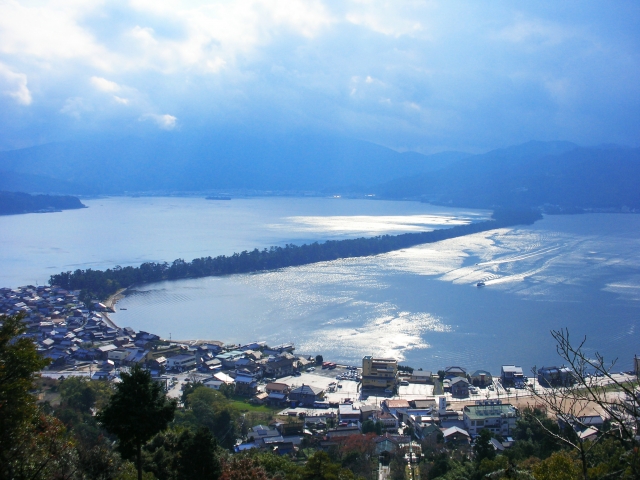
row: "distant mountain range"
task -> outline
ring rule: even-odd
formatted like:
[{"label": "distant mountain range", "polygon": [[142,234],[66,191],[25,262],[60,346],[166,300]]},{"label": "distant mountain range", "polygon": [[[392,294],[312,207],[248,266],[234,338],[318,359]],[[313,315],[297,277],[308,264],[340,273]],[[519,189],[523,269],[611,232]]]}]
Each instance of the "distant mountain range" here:
[{"label": "distant mountain range", "polygon": [[584,209],[607,210],[640,210],[640,149],[609,146],[584,148],[568,142],[530,142],[525,144],[468,157],[434,172],[395,179],[378,186],[374,190],[380,197],[393,199],[412,198],[445,205],[485,208],[506,207],[533,207],[546,206],[545,210],[551,213],[566,213],[579,212]]},{"label": "distant mountain range", "polygon": [[412,152],[402,153],[367,142],[332,136],[307,135],[263,138],[233,134],[190,135],[174,132],[163,136],[148,138],[132,138],[56,143],[0,153],[0,189],[17,191],[83,194],[111,194],[127,192],[172,191],[199,191],[228,189],[332,191],[348,189],[361,190],[394,178],[433,171],[469,155],[461,152],[448,152],[427,156]]},{"label": "distant mountain range", "polygon": [[583,209],[640,209],[640,149],[614,146],[583,147],[567,142],[531,142],[478,155],[456,152],[425,155],[413,152],[401,153],[369,142],[328,135],[296,135],[262,138],[253,134],[237,133],[202,133],[167,132],[155,137],[98,139],[47,144],[19,150],[0,152],[0,190],[71,194],[119,194],[123,193],[232,190],[343,192],[375,193],[377,197],[392,199],[419,199],[445,205],[482,208],[547,206],[547,210],[576,211]]}]

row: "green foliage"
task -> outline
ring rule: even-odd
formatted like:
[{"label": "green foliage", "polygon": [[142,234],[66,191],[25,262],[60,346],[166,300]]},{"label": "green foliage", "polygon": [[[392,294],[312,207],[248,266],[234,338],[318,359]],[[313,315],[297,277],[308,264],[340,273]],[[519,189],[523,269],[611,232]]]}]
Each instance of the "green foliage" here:
[{"label": "green foliage", "polygon": [[363,434],[371,433],[376,431],[376,425],[374,421],[370,419],[366,419],[362,424],[361,430]]},{"label": "green foliage", "polygon": [[453,459],[449,464],[449,470],[442,475],[437,477],[431,475],[431,471],[429,478],[438,478],[444,480],[468,480],[473,478],[475,471],[474,464],[470,462],[460,462]]},{"label": "green foliage", "polygon": [[246,454],[253,459],[263,468],[267,475],[272,477],[289,478],[298,478],[300,467],[289,458],[285,456],[280,456],[270,452],[256,450],[252,450]]},{"label": "green foliage", "polygon": [[34,381],[38,371],[50,362],[38,355],[34,343],[28,338],[20,336],[25,332],[22,315],[0,317],[0,407],[0,479],[32,479],[69,478],[77,468],[78,456],[73,444],[62,423],[37,407],[35,397],[29,392],[36,386]]},{"label": "green foliage", "polygon": [[554,453],[549,457],[533,467],[532,471],[536,480],[576,480],[582,478],[582,472],[580,462],[573,457],[570,453],[563,451]]},{"label": "green foliage", "polygon": [[350,470],[342,468],[339,463],[333,462],[326,452],[318,451],[309,458],[306,464],[303,468],[300,476],[301,480],[348,480],[356,478]]},{"label": "green foliage", "polygon": [[0,316],[0,339],[0,478],[11,478],[21,462],[27,460],[22,456],[31,455],[29,462],[36,464],[37,460],[27,451],[22,448],[31,443],[31,448],[38,448],[33,444],[34,438],[30,438],[38,428],[42,427],[43,431],[50,433],[54,430],[63,431],[57,424],[46,417],[39,414],[34,396],[29,393],[34,387],[36,373],[50,363],[38,355],[35,345],[29,338],[19,336],[25,332],[22,314],[13,316]]},{"label": "green foliage", "polygon": [[475,454],[475,460],[477,464],[481,463],[484,459],[493,460],[496,456],[496,452],[491,442],[491,432],[486,429],[482,429],[479,434],[475,441],[473,449]]},{"label": "green foliage", "polygon": [[453,468],[451,461],[449,457],[446,453],[441,453],[435,457],[431,463],[430,468],[424,468],[424,470],[429,472],[428,477],[429,480],[433,479],[438,478],[444,475]]},{"label": "green foliage", "polygon": [[548,418],[542,410],[527,408],[522,411],[512,435],[515,441],[514,445],[508,450],[505,453],[511,461],[523,460],[530,457],[536,457],[542,459],[546,459],[553,453],[562,449],[562,447],[548,432],[556,434],[560,433],[557,423]]},{"label": "green foliage", "polygon": [[188,397],[199,387],[203,386],[203,384],[200,380],[195,382],[189,382],[185,384],[182,393],[181,397],[181,401],[184,407],[187,408],[189,407],[189,401]]},{"label": "green foliage", "polygon": [[509,463],[507,457],[500,455],[496,456],[494,451],[493,458],[486,457],[479,461],[476,456],[476,471],[474,477],[476,479],[480,479],[484,478],[488,475],[505,470],[509,467]]},{"label": "green foliage", "polygon": [[217,442],[209,430],[203,427],[199,429],[192,435],[187,435],[182,437],[179,443],[179,449],[181,454],[178,460],[178,476],[179,480],[205,479],[216,480],[220,477],[221,471],[221,467],[217,451]]},{"label": "green foliage", "polygon": [[414,369],[413,367],[401,365],[398,365],[398,371],[406,372],[409,373],[413,373]]},{"label": "green foliage", "polygon": [[401,458],[393,458],[389,464],[390,470],[390,474],[388,478],[392,480],[404,480],[407,478],[406,467],[406,462]]},{"label": "green foliage", "polygon": [[135,468],[128,462],[123,462],[118,453],[114,451],[109,442],[105,441],[99,441],[94,444],[79,439],[76,443],[76,450],[78,457],[77,462],[79,477],[94,480],[110,480],[125,475],[131,465],[135,475]]},{"label": "green foliage", "polygon": [[61,395],[62,401],[72,408],[80,411],[84,413],[89,413],[92,408],[103,408],[107,403],[113,392],[112,386],[109,382],[97,381],[91,381],[85,377],[70,377],[61,382],[59,389]]},{"label": "green foliage", "polygon": [[230,399],[234,396],[235,392],[235,383],[231,384],[222,383],[224,384],[220,385],[219,392],[223,394],[226,398]]},{"label": "green foliage", "polygon": [[157,433],[165,429],[174,416],[176,405],[174,401],[169,401],[165,396],[161,385],[153,381],[149,372],[142,369],[139,365],[135,365],[129,373],[121,373],[121,383],[117,384],[115,392],[106,407],[98,413],[97,418],[107,431],[117,436],[119,441],[118,448],[125,458],[137,457],[139,475],[141,479],[141,447]]},{"label": "green foliage", "polygon": [[235,440],[237,437],[237,420],[239,413],[232,406],[230,401],[224,395],[217,391],[204,386],[199,386],[187,397],[189,408],[176,415],[176,423],[183,425],[194,430],[203,427],[208,428],[222,447],[231,450],[235,444]]},{"label": "green foliage", "polygon": [[322,365],[322,364],[324,361],[323,356],[321,354],[317,354],[319,355],[316,355],[315,360],[316,365]]}]

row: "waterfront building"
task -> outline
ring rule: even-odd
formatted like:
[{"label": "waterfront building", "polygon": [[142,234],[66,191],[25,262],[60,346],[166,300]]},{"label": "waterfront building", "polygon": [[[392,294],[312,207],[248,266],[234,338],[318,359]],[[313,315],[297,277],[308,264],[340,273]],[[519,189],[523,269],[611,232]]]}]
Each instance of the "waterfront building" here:
[{"label": "waterfront building", "polygon": [[466,378],[467,376],[467,372],[464,368],[457,366],[450,366],[445,368],[444,373],[445,371],[445,378],[448,379],[452,379],[458,377],[462,378]]},{"label": "waterfront building", "polygon": [[537,370],[539,385],[548,386],[571,386],[575,381],[572,371],[568,368],[563,366],[561,367],[551,366],[553,367],[543,367]]},{"label": "waterfront building", "polygon": [[493,378],[491,373],[485,370],[478,370],[470,374],[471,382],[474,386],[483,388],[493,384]]},{"label": "waterfront building", "polygon": [[398,363],[396,359],[384,358],[375,358],[371,356],[364,356],[362,364],[362,389],[370,388],[389,389],[394,389],[396,385],[396,380],[398,369]]},{"label": "waterfront building", "polygon": [[523,372],[522,367],[513,365],[503,365],[501,368],[501,381],[504,386],[509,386],[524,382],[524,376]]}]

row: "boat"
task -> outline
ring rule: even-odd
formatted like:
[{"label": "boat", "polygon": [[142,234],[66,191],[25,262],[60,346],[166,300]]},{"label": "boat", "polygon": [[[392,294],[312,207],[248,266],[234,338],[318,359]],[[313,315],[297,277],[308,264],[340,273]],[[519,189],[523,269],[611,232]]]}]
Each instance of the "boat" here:
[{"label": "boat", "polygon": [[480,281],[482,282],[479,282],[475,285],[480,288],[481,287],[487,286],[486,285],[484,281]]},{"label": "boat", "polygon": [[227,196],[215,195],[211,195],[213,196],[208,196],[204,199],[209,200],[231,200],[231,197]]},{"label": "boat", "polygon": [[127,310],[127,308],[120,308],[120,310]]}]

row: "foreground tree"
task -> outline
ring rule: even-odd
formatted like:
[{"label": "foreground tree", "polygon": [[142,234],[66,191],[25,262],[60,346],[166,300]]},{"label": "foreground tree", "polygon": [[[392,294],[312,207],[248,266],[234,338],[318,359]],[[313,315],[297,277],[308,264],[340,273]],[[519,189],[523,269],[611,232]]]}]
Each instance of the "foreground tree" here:
[{"label": "foreground tree", "polygon": [[34,381],[39,371],[50,362],[39,356],[33,342],[28,338],[21,336],[25,331],[22,314],[12,316],[0,316],[0,479],[21,479],[70,478],[76,470],[76,458],[72,443],[68,439],[64,426],[56,419],[42,412],[36,404],[36,397],[30,393],[35,388]]},{"label": "foreground tree", "polygon": [[179,467],[178,471],[180,480],[216,480],[220,477],[222,470],[217,450],[218,448],[216,440],[208,429],[203,427],[199,429],[195,434],[187,436],[180,443],[181,455],[179,461]]},{"label": "foreground tree", "polygon": [[[565,423],[564,431],[552,431],[538,417],[531,417],[554,439],[576,453],[580,461],[581,477],[586,480],[589,478],[589,469],[592,465],[593,452],[602,440],[609,438],[621,443],[625,452],[622,459],[624,466],[617,471],[609,473],[611,477],[640,479],[640,443],[637,438],[640,409],[637,374],[631,382],[622,382],[612,376],[616,360],[607,363],[600,353],[590,354],[585,351],[586,337],[576,344],[572,343],[568,330],[564,329],[550,332],[556,341],[557,353],[573,372],[572,381],[545,389],[538,389],[531,385],[527,388],[542,406]],[[582,419],[593,411],[594,407],[610,420],[611,428],[597,428]],[[593,435],[587,436],[578,434],[589,429]]]},{"label": "foreground tree", "polygon": [[137,365],[132,368],[130,372],[121,374],[122,382],[116,386],[116,391],[104,409],[99,412],[97,416],[98,420],[107,431],[117,436],[119,441],[118,447],[124,458],[136,457],[136,463],[138,471],[138,479],[142,480],[142,446],[156,434],[166,428],[174,416],[176,405],[175,401],[169,401],[162,390],[161,385],[153,381],[149,372]]}]

